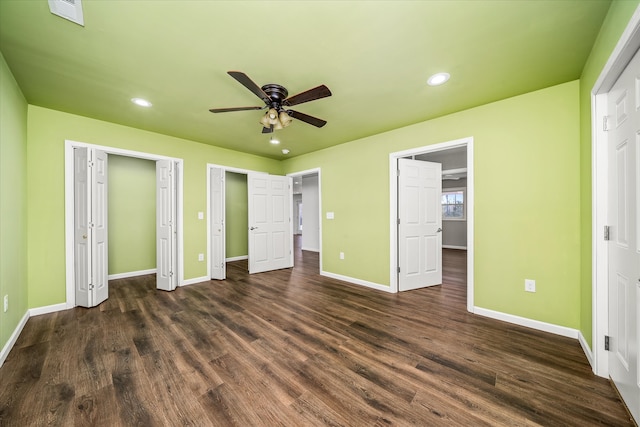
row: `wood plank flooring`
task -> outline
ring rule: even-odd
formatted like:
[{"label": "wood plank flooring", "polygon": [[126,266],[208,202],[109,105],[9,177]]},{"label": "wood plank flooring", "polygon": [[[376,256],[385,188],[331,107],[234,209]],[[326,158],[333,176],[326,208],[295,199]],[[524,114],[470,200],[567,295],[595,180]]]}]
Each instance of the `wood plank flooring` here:
[{"label": "wood plank flooring", "polygon": [[79,308],[31,318],[0,371],[0,426],[411,426],[461,425],[466,426],[546,426],[633,425],[608,381],[594,376],[577,341],[469,314],[466,310],[466,252],[444,250],[444,285],[400,294],[388,294],[322,277],[318,273],[318,255],[296,250],[296,268],[248,276],[245,262],[229,263],[227,281],[211,281],[166,292],[154,290],[154,276],[111,281],[109,300],[93,310]]}]

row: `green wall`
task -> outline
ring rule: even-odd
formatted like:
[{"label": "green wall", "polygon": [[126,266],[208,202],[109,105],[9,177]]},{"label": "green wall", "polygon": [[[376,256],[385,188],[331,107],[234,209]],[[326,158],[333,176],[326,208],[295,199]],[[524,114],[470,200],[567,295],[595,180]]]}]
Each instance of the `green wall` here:
[{"label": "green wall", "polygon": [[581,225],[581,294],[580,305],[581,309],[580,324],[580,331],[591,347],[593,334],[592,325],[592,153],[591,91],[630,19],[640,3],[640,0],[626,0],[622,1],[614,1],[611,6],[583,71],[580,81],[580,155],[581,163],[580,167]]},{"label": "green wall", "polygon": [[[27,103],[3,57],[0,53],[0,349],[4,348],[28,308],[27,291],[27,223],[25,219],[27,214],[26,184],[27,180]],[[2,301],[5,295],[8,295],[9,303],[8,311],[4,313]]]},{"label": "green wall", "polygon": [[[322,210],[335,212],[335,220],[323,220],[323,267],[326,271],[389,286],[389,153],[472,136],[475,150],[475,306],[572,328],[579,327],[580,274],[579,181],[579,81],[574,81],[341,145],[284,161],[286,173],[320,167],[322,171]],[[537,293],[525,293],[524,278],[537,280]],[[340,251],[346,253],[343,261],[338,256]]]},{"label": "green wall", "polygon": [[226,230],[226,258],[248,256],[248,200],[247,175],[230,172],[226,172],[225,177],[225,208]]},{"label": "green wall", "polygon": [[28,271],[29,307],[41,307],[66,301],[65,274],[64,202],[64,139],[99,145],[125,149],[184,159],[184,200],[183,204],[184,226],[184,279],[206,277],[206,262],[198,260],[198,253],[206,253],[206,220],[198,220],[197,213],[206,211],[206,167],[207,163],[273,173],[281,173],[281,165],[279,161],[258,157],[177,138],[29,105],[28,110],[28,149],[27,156],[28,172],[27,199],[29,206],[27,214],[27,223],[29,231],[27,247],[29,259]]},{"label": "green wall", "polygon": [[154,161],[116,155],[108,155],[108,233],[109,255],[108,270],[110,275],[152,269],[156,269],[156,165]]}]

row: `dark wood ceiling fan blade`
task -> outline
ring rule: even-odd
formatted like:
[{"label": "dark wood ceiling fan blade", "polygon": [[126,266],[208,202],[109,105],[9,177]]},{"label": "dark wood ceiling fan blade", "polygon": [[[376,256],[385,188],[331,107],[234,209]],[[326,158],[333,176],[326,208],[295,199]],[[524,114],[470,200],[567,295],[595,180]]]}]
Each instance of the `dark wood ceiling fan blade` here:
[{"label": "dark wood ceiling fan blade", "polygon": [[306,114],[291,110],[287,110],[286,113],[290,116],[294,118],[305,122],[319,128],[323,127],[327,123],[326,121]]},{"label": "dark wood ceiling fan blade", "polygon": [[228,71],[228,74],[252,92],[266,103],[270,103],[271,101],[270,97],[255,83],[245,74],[239,71]]},{"label": "dark wood ceiling fan blade", "polygon": [[272,124],[270,127],[263,127],[262,132],[264,134],[268,133],[272,133],[274,132],[274,128]]},{"label": "dark wood ceiling fan blade", "polygon": [[240,107],[224,108],[220,108],[210,109],[209,111],[213,113],[217,113],[230,112],[237,111],[256,110],[260,110],[265,107],[260,107],[257,106],[253,107]]},{"label": "dark wood ceiling fan blade", "polygon": [[324,85],[319,86],[292,96],[283,101],[283,105],[291,106],[327,97],[331,96],[332,94],[328,87]]}]

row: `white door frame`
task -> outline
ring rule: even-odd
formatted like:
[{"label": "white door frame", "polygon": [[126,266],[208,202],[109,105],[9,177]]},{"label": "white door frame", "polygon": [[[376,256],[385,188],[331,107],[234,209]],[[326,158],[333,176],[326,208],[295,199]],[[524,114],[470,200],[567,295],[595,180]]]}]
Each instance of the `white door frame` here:
[{"label": "white door frame", "polygon": [[[323,270],[322,257],[323,251],[322,238],[323,234],[322,229],[323,218],[322,213],[322,182],[321,167],[314,168],[290,173],[286,175],[293,178],[298,177],[302,178],[302,176],[306,175],[317,174],[318,178],[318,199],[319,237],[318,241],[319,249],[319,271],[322,272]],[[303,235],[304,233],[304,224],[303,226]]]},{"label": "white door frame", "polygon": [[603,237],[604,227],[607,223],[608,183],[608,174],[607,135],[603,127],[604,118],[607,114],[607,94],[640,46],[640,6],[638,6],[595,83],[591,91],[592,159],[592,344],[591,352],[585,349],[595,375],[609,377],[608,353],[604,348],[604,338],[608,333],[608,246]]},{"label": "white door frame", "polygon": [[73,150],[77,147],[85,147],[103,151],[109,154],[131,157],[155,161],[160,160],[172,160],[178,164],[177,190],[178,194],[177,203],[178,261],[178,286],[182,286],[184,279],[184,262],[183,255],[184,251],[183,232],[183,159],[175,158],[153,154],[86,143],[70,140],[65,140],[65,222],[66,276],[66,309],[75,307],[75,282],[73,265],[74,261],[73,226],[74,219],[73,180],[74,176],[73,159]]},{"label": "white door frame", "polygon": [[474,170],[473,137],[467,137],[461,139],[415,148],[389,154],[390,200],[390,292],[398,293],[398,281],[397,270],[399,261],[398,256],[398,234],[397,230],[398,210],[398,164],[397,159],[410,156],[462,147],[467,147],[467,198],[466,202],[467,216],[467,311],[474,313]]},{"label": "white door frame", "polygon": [[[206,213],[207,250],[207,280],[211,280],[211,272],[213,252],[212,253],[211,230],[211,170],[215,168],[222,169],[223,173],[230,172],[247,175],[247,177],[250,173],[261,174],[268,174],[265,172],[227,166],[209,163],[207,163],[206,176],[206,189],[207,197],[206,202],[207,206]],[[223,258],[225,261],[225,269],[226,267],[226,247],[223,247]]]}]

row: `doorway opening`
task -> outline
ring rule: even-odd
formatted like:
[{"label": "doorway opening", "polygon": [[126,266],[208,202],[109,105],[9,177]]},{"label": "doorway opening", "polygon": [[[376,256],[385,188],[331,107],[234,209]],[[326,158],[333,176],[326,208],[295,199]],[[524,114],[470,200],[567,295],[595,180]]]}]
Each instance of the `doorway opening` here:
[{"label": "doorway opening", "polygon": [[319,267],[322,272],[322,214],[321,191],[321,168],[312,169],[286,174],[293,179],[293,194],[292,205],[294,209],[294,233],[300,235],[299,241],[301,250],[315,252],[319,253]]},{"label": "doorway opening", "polygon": [[[247,259],[250,274],[293,266],[293,231],[291,193],[291,178],[283,176],[212,164],[207,164],[207,244],[208,252],[207,263],[208,277],[214,280],[225,280],[227,262]],[[233,248],[234,254],[226,253]]]},{"label": "doorway opening", "polygon": [[[108,284],[108,257],[101,249],[94,253],[90,248],[83,256],[76,253],[84,246],[77,243],[83,240],[92,241],[91,233],[83,232],[81,227],[92,228],[92,224],[80,224],[76,210],[79,199],[84,206],[90,198],[85,196],[79,197],[78,181],[91,188],[92,183],[85,180],[90,177],[85,166],[79,168],[76,163],[87,160],[86,156],[78,157],[78,153],[97,153],[104,158],[106,164],[109,155],[115,155],[154,161],[156,166],[167,165],[172,169],[172,180],[166,182],[165,188],[170,191],[172,197],[167,199],[170,203],[165,207],[172,212],[170,232],[172,244],[169,267],[171,288],[163,287],[165,280],[157,276],[157,288],[171,290],[183,283],[183,258],[177,254],[183,254],[182,209],[182,160],[159,155],[90,144],[67,140],[65,144],[65,221],[66,275],[66,304],[68,309],[78,305],[77,293],[84,291],[84,287],[91,281]],[[84,210],[90,216],[92,210],[97,209],[96,216],[107,216],[108,200],[107,195],[102,193],[103,206],[97,208],[87,206]],[[166,245],[161,242],[160,236],[156,233],[156,257],[160,260],[159,254],[168,254]],[[157,230],[161,230],[162,215],[156,215],[155,221]],[[84,261],[90,268],[77,268],[78,261]],[[162,262],[162,265],[156,265],[156,270],[167,269],[167,262]],[[104,245],[108,247],[108,234],[102,238]],[[99,268],[92,268],[98,264],[98,258],[103,260]],[[98,300],[88,298],[88,301],[97,301],[104,298],[103,292]],[[159,183],[161,174],[157,168],[157,179]],[[160,205],[156,204],[157,213],[160,213]],[[80,178],[79,173],[88,174]],[[94,291],[89,285],[86,290]],[[76,277],[80,272],[82,277]]]},{"label": "doorway opening", "polygon": [[[398,292],[398,268],[400,263],[398,245],[399,241],[398,226],[399,217],[398,184],[399,159],[408,158],[424,158],[435,155],[445,155],[447,150],[466,150],[466,168],[453,168],[445,171],[453,177],[462,173],[462,169],[466,169],[465,205],[465,216],[466,226],[464,231],[466,235],[465,244],[467,251],[467,311],[474,312],[474,286],[473,282],[474,248],[473,239],[474,207],[473,137],[461,139],[407,150],[390,154],[390,230],[390,292]],[[462,246],[457,243],[450,246]]]},{"label": "doorway opening", "polygon": [[[637,300],[640,290],[634,281],[640,276],[639,264],[640,250],[640,177],[640,135],[634,115],[639,111],[640,95],[638,88],[637,65],[629,65],[640,53],[640,9],[637,8],[591,91],[592,157],[592,338],[591,348],[581,337],[581,343],[596,375],[610,378],[618,389],[630,412],[638,422],[639,416],[637,372],[640,358],[637,342],[637,323],[638,309]],[[624,264],[623,259],[636,269],[634,277],[617,270]],[[629,81],[627,71],[634,72],[635,84]],[[615,309],[611,308],[624,301],[630,302]],[[621,257],[620,251],[623,247],[628,253]],[[611,347],[605,345],[609,340],[611,335]],[[626,88],[627,82],[636,88]],[[637,126],[630,131],[631,124]]]},{"label": "doorway opening", "polygon": [[608,332],[609,303],[608,292],[608,242],[602,238],[604,227],[608,225],[607,206],[609,197],[608,184],[608,174],[607,133],[601,125],[607,113],[607,95],[631,59],[640,47],[640,7],[633,16],[602,71],[591,92],[591,121],[593,123],[592,138],[592,226],[592,340],[591,351],[586,343],[582,344],[596,374],[605,377],[609,377],[609,352],[605,350],[604,340]]}]

